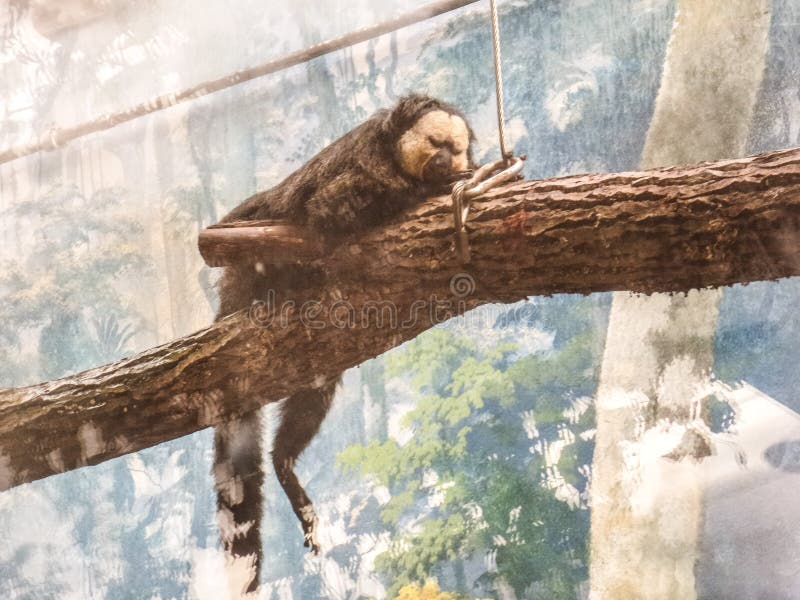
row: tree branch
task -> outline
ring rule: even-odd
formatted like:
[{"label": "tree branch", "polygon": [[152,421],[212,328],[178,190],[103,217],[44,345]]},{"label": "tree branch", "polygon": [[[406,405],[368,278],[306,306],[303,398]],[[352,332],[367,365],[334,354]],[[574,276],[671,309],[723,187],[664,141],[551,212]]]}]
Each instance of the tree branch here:
[{"label": "tree branch", "polygon": [[[466,267],[459,266],[453,251],[450,198],[435,198],[389,224],[322,251],[313,242],[302,246],[308,263],[328,271],[327,279],[312,291],[319,302],[282,311],[266,327],[265,310],[235,314],[201,331],[121,361],[47,383],[0,391],[0,489],[118,456],[188,434],[283,397],[303,386],[314,386],[413,337],[441,321],[487,302],[513,302],[531,295],[626,290],[644,292],[675,291],[800,275],[800,148],[745,159],[631,173],[571,176],[512,184],[473,202],[468,227],[473,261]],[[251,261],[270,259],[253,254]],[[263,244],[274,252],[273,240]]]}]

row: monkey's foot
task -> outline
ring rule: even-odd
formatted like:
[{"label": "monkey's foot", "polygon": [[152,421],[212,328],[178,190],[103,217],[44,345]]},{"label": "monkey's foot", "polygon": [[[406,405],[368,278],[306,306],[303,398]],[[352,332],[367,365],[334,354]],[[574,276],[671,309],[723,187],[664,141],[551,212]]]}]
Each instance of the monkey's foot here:
[{"label": "monkey's foot", "polygon": [[320,548],[317,537],[317,526],[318,520],[312,504],[308,504],[300,509],[301,517],[301,522],[304,534],[304,546],[310,548],[311,554],[318,555]]}]

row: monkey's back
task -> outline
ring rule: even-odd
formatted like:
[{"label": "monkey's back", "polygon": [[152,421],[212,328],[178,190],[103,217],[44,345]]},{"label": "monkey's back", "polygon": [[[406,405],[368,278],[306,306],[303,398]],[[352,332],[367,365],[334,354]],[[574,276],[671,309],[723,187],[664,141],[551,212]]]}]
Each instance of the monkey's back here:
[{"label": "monkey's back", "polygon": [[398,170],[394,164],[394,158],[384,142],[381,132],[381,122],[387,111],[380,111],[367,120],[327,146],[274,187],[254,194],[222,218],[220,222],[269,219],[285,219],[296,224],[306,224],[308,215],[306,209],[307,201],[334,179],[350,179],[353,187],[361,187],[365,183],[374,184],[383,180],[391,180],[394,184],[408,185],[408,181]]},{"label": "monkey's back", "polygon": [[[220,222],[280,219],[332,233],[340,233],[369,227],[421,198],[425,194],[397,168],[391,141],[387,139],[381,127],[388,111],[380,111],[363,123],[329,145],[274,187],[253,195],[226,215]],[[257,272],[250,261],[243,261],[243,265],[225,268],[219,283],[220,303],[217,319],[249,306],[254,299],[264,299],[270,288],[278,294],[302,287],[303,281],[314,275],[298,265],[270,266]]]}]

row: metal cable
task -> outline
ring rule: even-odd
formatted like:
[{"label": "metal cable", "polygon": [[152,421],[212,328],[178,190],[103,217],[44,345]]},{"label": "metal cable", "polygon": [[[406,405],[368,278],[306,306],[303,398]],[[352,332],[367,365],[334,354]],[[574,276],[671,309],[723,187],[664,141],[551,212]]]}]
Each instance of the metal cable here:
[{"label": "metal cable", "polygon": [[508,150],[506,141],[502,79],[501,54],[499,35],[499,26],[496,0],[490,0],[490,5],[493,51],[497,106],[498,127],[501,155],[506,161],[512,157],[513,153]]},{"label": "metal cable", "polygon": [[[483,194],[493,187],[518,179],[526,156],[514,157],[513,152],[509,150],[506,141],[501,61],[498,14],[495,0],[490,0],[490,8],[497,107],[498,129],[501,157],[498,161],[484,165],[475,172],[471,179],[458,181],[453,187],[452,192],[456,255],[463,266],[470,262],[469,240],[465,226],[468,217],[470,199]],[[500,172],[492,176],[498,169]]]}]

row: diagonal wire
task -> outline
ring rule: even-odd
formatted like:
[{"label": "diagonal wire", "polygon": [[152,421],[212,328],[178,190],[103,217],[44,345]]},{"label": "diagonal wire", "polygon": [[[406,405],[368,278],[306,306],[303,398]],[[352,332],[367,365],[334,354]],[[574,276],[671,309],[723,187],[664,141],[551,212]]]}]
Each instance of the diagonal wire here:
[{"label": "diagonal wire", "polygon": [[182,102],[190,101],[201,97],[308,61],[328,53],[360,43],[379,36],[477,2],[480,0],[435,0],[416,9],[384,22],[360,29],[269,61],[216,79],[198,84],[186,89],[161,95],[140,103],[120,112],[105,114],[93,120],[67,127],[50,129],[33,142],[0,150],[0,164],[42,151],[54,150],[73,140],[114,127],[122,123],[168,108]]}]

